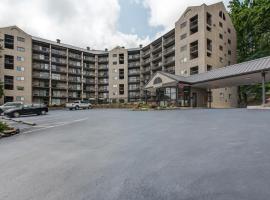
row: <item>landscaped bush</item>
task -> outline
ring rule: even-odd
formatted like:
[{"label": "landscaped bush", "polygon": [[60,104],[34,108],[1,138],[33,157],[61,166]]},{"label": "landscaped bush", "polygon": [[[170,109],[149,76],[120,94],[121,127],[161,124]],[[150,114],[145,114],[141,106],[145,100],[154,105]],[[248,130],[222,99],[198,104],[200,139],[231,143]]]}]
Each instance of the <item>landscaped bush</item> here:
[{"label": "landscaped bush", "polygon": [[2,132],[9,129],[8,125],[5,123],[0,121],[0,132]]}]

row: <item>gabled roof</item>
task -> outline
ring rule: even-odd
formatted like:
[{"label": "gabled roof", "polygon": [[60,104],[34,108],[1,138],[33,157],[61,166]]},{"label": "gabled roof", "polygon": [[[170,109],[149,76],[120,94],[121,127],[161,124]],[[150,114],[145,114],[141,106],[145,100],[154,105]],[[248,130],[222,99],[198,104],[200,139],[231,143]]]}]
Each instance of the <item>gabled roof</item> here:
[{"label": "gabled roof", "polygon": [[[152,78],[147,84],[145,88],[149,88],[152,87],[148,84],[154,79],[155,79],[158,74],[161,74],[168,77],[173,80],[177,82],[180,82],[192,85],[209,82],[217,80],[228,79],[226,78],[240,77],[240,82],[241,80],[241,76],[258,73],[260,73],[264,71],[270,71],[270,56],[269,56],[267,57],[266,57],[250,61],[237,64],[212,70],[212,71],[207,72],[186,77],[167,73],[162,71],[156,72]],[[241,81],[244,83],[244,80]]]},{"label": "gabled roof", "polygon": [[237,64],[212,70],[212,71],[207,72],[187,77],[186,80],[191,83],[198,83],[200,82],[213,80],[242,75],[252,73],[263,71],[267,71],[270,70],[270,56],[250,61]]}]

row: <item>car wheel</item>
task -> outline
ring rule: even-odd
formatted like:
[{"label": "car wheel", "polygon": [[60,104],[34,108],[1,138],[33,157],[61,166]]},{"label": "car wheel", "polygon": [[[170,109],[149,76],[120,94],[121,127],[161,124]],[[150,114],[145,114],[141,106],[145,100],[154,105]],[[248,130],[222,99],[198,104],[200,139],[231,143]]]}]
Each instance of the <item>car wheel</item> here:
[{"label": "car wheel", "polygon": [[46,113],[45,109],[44,111],[43,109],[41,112],[41,115],[45,115]]},{"label": "car wheel", "polygon": [[17,118],[21,115],[19,114],[21,113],[15,112],[13,113],[13,117]]},{"label": "car wheel", "polygon": [[79,106],[77,106],[76,105],[75,110],[78,110],[79,108]]}]

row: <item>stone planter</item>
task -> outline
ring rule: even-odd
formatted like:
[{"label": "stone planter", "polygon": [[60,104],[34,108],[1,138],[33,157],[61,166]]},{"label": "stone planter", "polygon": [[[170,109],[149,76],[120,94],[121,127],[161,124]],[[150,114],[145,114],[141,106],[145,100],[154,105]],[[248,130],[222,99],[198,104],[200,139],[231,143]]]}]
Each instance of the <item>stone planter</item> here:
[{"label": "stone planter", "polygon": [[9,137],[14,135],[19,134],[20,130],[15,128],[11,128],[2,132],[0,132],[0,138],[3,137]]}]

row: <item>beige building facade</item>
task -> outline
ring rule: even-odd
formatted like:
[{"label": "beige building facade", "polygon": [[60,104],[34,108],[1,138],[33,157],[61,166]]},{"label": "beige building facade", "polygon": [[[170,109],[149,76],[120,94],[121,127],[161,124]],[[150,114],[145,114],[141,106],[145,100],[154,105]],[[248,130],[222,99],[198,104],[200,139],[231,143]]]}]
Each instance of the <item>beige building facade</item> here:
[{"label": "beige building facade", "polygon": [[[44,103],[50,105],[60,105],[80,99],[89,99],[96,103],[156,101],[158,95],[154,92],[146,92],[144,87],[153,76],[160,71],[183,76],[192,76],[236,63],[236,33],[232,23],[223,3],[218,3],[211,5],[205,5],[189,7],[186,10],[175,24],[176,27],[147,45],[129,49],[122,47],[117,47],[111,50],[93,50],[89,48],[81,48],[62,43],[60,40],[52,41],[28,35],[16,26],[1,28],[0,32],[4,49],[1,53],[1,65],[5,65],[10,55],[14,57],[13,69],[6,69],[2,67],[0,73],[0,78],[4,81],[6,75],[6,83],[13,83],[13,89],[5,83],[5,96],[1,102],[20,100],[29,103]],[[211,107],[237,107],[237,89],[233,88],[213,89]],[[4,43],[13,41],[13,49],[5,48]],[[208,103],[202,102],[197,105],[205,105]]]},{"label": "beige building facade", "polygon": [[1,99],[1,103],[9,101],[22,101],[26,103],[32,103],[32,37],[17,27],[13,26],[12,27],[0,28],[0,35],[1,45],[3,48],[1,51],[0,66],[1,64],[0,73],[0,79],[4,84],[4,98]]}]

